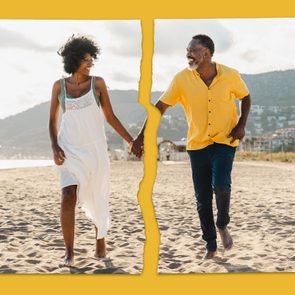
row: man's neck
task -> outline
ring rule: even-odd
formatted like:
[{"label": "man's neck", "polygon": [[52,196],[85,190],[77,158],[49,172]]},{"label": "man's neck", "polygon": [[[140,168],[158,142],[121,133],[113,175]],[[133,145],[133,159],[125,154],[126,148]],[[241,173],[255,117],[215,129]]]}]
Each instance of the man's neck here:
[{"label": "man's neck", "polygon": [[210,61],[206,63],[203,63],[197,70],[201,77],[207,78],[213,76],[215,76],[217,71],[216,68],[216,64],[214,62]]}]

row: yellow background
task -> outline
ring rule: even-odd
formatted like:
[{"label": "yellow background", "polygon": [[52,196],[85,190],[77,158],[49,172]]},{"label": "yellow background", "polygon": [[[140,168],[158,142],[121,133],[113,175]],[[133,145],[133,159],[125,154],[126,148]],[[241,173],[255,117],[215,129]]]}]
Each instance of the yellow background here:
[{"label": "yellow background", "polygon": [[156,129],[159,123],[159,114],[149,105],[149,94],[151,87],[153,43],[153,20],[159,18],[238,18],[261,17],[295,17],[295,4],[290,0],[284,0],[272,2],[267,1],[249,0],[244,2],[235,0],[220,1],[214,0],[201,1],[195,0],[180,1],[156,0],[145,1],[123,0],[85,1],[53,0],[45,2],[28,0],[24,1],[6,1],[1,3],[0,18],[5,19],[138,19],[142,20],[143,42],[143,57],[141,65],[140,102],[147,107],[150,117],[145,138],[146,147],[145,158],[145,176],[140,186],[139,199],[144,215],[147,241],[145,247],[145,264],[143,274],[139,276],[123,275],[0,275],[0,294],[60,294],[64,293],[79,294],[174,294],[284,294],[294,294],[295,286],[295,274],[234,274],[156,275],[159,237],[152,207],[151,196],[156,170]]}]

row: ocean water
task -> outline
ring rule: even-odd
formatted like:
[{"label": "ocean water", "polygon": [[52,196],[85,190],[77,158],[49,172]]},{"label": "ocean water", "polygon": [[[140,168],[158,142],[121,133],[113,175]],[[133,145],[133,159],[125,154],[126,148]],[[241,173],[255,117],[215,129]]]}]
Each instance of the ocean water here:
[{"label": "ocean water", "polygon": [[21,168],[34,167],[53,166],[54,164],[53,160],[0,160],[0,169],[4,169]]}]

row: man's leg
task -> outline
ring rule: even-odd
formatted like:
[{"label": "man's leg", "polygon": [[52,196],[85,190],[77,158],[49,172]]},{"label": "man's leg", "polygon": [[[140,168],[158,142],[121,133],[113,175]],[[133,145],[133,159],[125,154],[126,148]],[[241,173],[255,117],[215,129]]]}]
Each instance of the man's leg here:
[{"label": "man's leg", "polygon": [[[216,231],[214,221],[212,206],[213,193],[212,184],[212,176],[211,159],[208,151],[208,147],[201,150],[189,151],[188,152],[190,159],[192,171],[192,175],[196,199],[197,205],[197,209],[200,221],[202,232],[203,233],[202,237],[206,242],[206,249],[209,251],[214,252],[217,250],[216,237]],[[211,253],[214,257],[215,254],[216,253]]]},{"label": "man's leg", "polygon": [[227,225],[229,224],[230,220],[229,212],[230,208],[231,182],[231,174],[234,157],[236,148],[225,145],[219,144],[214,144],[212,151],[212,163],[213,167],[212,171],[213,175],[213,186],[216,199],[217,211],[217,219],[216,224],[221,237],[222,242],[225,249],[228,250],[232,248],[233,242],[231,237],[227,229]]}]

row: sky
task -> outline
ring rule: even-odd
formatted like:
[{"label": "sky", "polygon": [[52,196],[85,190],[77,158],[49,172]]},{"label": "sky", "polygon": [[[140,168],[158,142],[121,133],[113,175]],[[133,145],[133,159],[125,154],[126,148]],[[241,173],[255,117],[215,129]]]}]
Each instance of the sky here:
[{"label": "sky", "polygon": [[[56,53],[60,46],[73,34],[86,34],[94,38],[101,47],[102,52],[91,73],[104,78],[109,89],[137,89],[140,76],[141,46],[142,39],[140,21],[132,20],[85,21],[57,20],[0,20],[0,51],[1,73],[0,119],[16,114],[42,102],[50,100],[52,83],[67,74],[63,71],[62,58]],[[155,20],[155,26],[153,66],[153,79],[152,90],[164,91],[176,73],[187,66],[186,53],[186,47],[192,36],[199,33],[207,34],[213,39],[216,49],[213,60],[236,69],[241,73],[254,74],[276,70],[295,69],[295,18],[277,18],[265,19],[199,19],[171,20]]]},{"label": "sky", "polygon": [[215,44],[215,52],[212,60],[236,69],[241,73],[250,74],[254,74],[278,70],[295,69],[295,18],[262,18],[260,19],[210,19],[160,20],[155,20],[154,56],[153,61],[153,90],[164,91],[167,87],[175,74],[187,66],[186,53],[187,46],[192,37],[197,34],[207,34],[212,38]]},{"label": "sky", "polygon": [[141,45],[141,32],[140,21],[133,20],[103,21],[74,21],[68,20],[64,21],[46,20],[0,20],[0,53],[1,75],[0,119],[16,114],[40,103],[50,100],[52,86],[55,81],[67,75],[64,71],[61,57],[57,53],[58,49],[65,43],[68,38],[74,34],[85,34],[93,38],[99,45],[102,51],[90,74],[103,77],[109,89],[138,89],[138,84],[140,77]]}]

